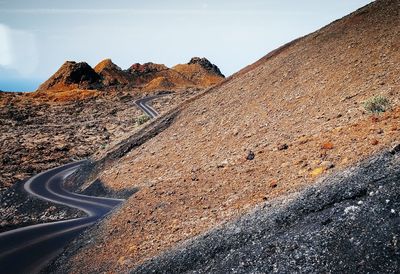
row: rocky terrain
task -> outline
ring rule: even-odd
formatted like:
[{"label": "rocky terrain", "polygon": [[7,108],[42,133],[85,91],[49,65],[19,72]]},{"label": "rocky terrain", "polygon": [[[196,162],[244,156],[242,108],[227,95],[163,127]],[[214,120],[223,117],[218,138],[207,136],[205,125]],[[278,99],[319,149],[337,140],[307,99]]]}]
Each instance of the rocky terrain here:
[{"label": "rocky terrain", "polygon": [[[121,85],[132,84],[133,79],[143,79],[142,86],[151,78],[158,79],[160,72],[150,68],[162,65],[136,65],[135,77],[129,76],[109,60],[105,60],[93,69],[85,63],[66,62],[51,78],[40,86],[39,91],[28,93],[0,93],[0,169],[0,232],[21,226],[75,217],[82,213],[64,207],[54,206],[49,203],[40,201],[25,194],[21,187],[24,180],[42,171],[73,161],[102,155],[115,145],[124,140],[142,127],[146,120],[141,110],[135,105],[135,101],[149,94],[163,94],[152,102],[158,112],[163,113],[198,93],[207,86],[190,81],[190,85],[182,84],[174,78],[167,78],[172,84],[168,86],[156,85],[145,90],[120,88]],[[97,181],[84,193],[103,195],[113,193],[112,190],[106,192],[101,182]],[[120,193],[132,193],[134,187]],[[98,88],[109,87],[107,91]],[[168,69],[163,65],[163,70]],[[222,76],[218,76],[220,82]]]},{"label": "rocky terrain", "polygon": [[[187,264],[167,254],[164,260],[155,261],[167,266],[177,260],[176,271],[192,270],[208,271],[198,265],[198,252],[205,250],[204,261],[209,264],[209,270],[223,271],[230,266],[243,272],[241,267],[254,263],[253,270],[270,270],[258,267],[258,259],[277,264],[276,269],[285,272],[278,263],[305,250],[310,256],[288,268],[288,272],[300,266],[307,270],[323,269],[325,255],[315,256],[312,249],[302,249],[301,244],[313,240],[319,243],[318,233],[325,233],[321,226],[312,226],[314,219],[307,214],[315,209],[317,221],[329,216],[318,212],[318,204],[327,205],[327,212],[333,207],[332,227],[327,223],[327,228],[338,229],[330,235],[340,235],[340,228],[367,224],[368,220],[359,221],[363,212],[369,208],[377,208],[386,221],[399,206],[395,203],[393,208],[375,207],[380,200],[365,195],[365,191],[376,192],[380,185],[374,179],[378,172],[366,173],[371,184],[351,183],[343,178],[333,194],[321,189],[323,202],[316,202],[315,189],[301,194],[296,194],[314,184],[326,176],[339,172],[400,142],[399,130],[400,52],[400,2],[396,0],[379,0],[311,34],[281,47],[212,88],[166,113],[171,119],[161,118],[153,123],[153,129],[159,126],[160,131],[151,135],[144,144],[132,137],[116,153],[109,152],[104,157],[114,160],[96,170],[99,181],[111,189],[120,190],[137,187],[138,191],[123,204],[121,208],[68,247],[64,253],[53,265],[53,272],[128,272],[136,267],[140,270],[161,270],[151,262],[140,267],[146,261],[218,226],[242,216],[258,206],[264,206],[261,212],[243,219],[245,224],[254,224],[254,237],[275,237],[283,242],[265,248],[271,255],[270,261],[257,257],[258,249],[265,243],[263,239],[254,240],[254,250],[246,237],[252,232],[251,227],[245,229],[242,221],[235,225],[234,236],[244,247],[232,246],[232,253],[202,239],[183,258],[193,259],[193,268],[187,268]],[[291,196],[310,198],[310,210],[302,213],[302,205],[294,200],[293,209],[276,224],[257,222],[252,219],[268,220],[268,203]],[[376,260],[369,264],[358,259],[364,254],[359,251],[354,259],[345,261],[338,252],[348,246],[338,243],[334,236],[325,242],[338,249],[328,263],[360,263],[362,271],[383,261]],[[371,256],[394,254],[396,239],[392,238],[392,246],[379,252],[374,250],[375,242],[365,246],[366,240],[359,241],[364,232],[361,228],[353,230],[353,244],[360,243]],[[389,230],[381,231],[375,226],[365,231],[366,239],[377,233],[387,240],[397,225],[397,217],[384,226]],[[389,182],[382,182],[383,199],[395,199],[398,190]],[[310,234],[294,240],[292,246],[284,235],[297,235],[305,226]],[[343,214],[354,214],[354,223],[347,217],[340,223]],[[226,233],[217,231],[214,239],[223,238]],[[360,200],[372,206],[364,208],[357,204]],[[286,257],[286,248],[295,250]],[[223,263],[217,259],[230,255]],[[379,216],[371,214],[371,221],[376,220]],[[381,266],[389,272],[392,266]],[[377,163],[379,168],[388,159]],[[328,201],[338,202],[337,208]],[[291,223],[294,227],[292,231],[288,230]],[[342,235],[346,241],[352,238]],[[297,217],[302,223],[296,225]],[[228,239],[222,243],[232,244]],[[322,247],[316,253],[326,250]],[[215,254],[215,262],[210,259]]]},{"label": "rocky terrain", "polygon": [[21,180],[41,171],[69,162],[75,159],[82,159],[88,157],[97,150],[106,148],[108,143],[121,134],[134,130],[138,126],[136,120],[142,113],[134,105],[134,97],[128,94],[119,96],[97,96],[75,101],[58,103],[54,102],[35,102],[26,98],[22,99],[21,96],[28,97],[24,94],[1,94],[3,101],[0,111],[1,127],[0,125],[1,135],[0,150],[2,162],[1,185],[4,189],[18,180]]},{"label": "rocky terrain", "polygon": [[[143,65],[135,64],[128,71],[123,71],[108,59],[104,60],[93,69],[86,63],[67,62],[48,80],[39,87],[39,91],[28,93],[0,93],[0,152],[1,158],[0,191],[8,187],[13,183],[28,177],[39,172],[74,160],[86,158],[98,151],[107,150],[109,144],[123,139],[126,134],[131,133],[139,126],[138,118],[143,114],[136,106],[134,101],[148,94],[155,93],[171,93],[163,98],[163,104],[156,105],[157,109],[162,112],[183,101],[208,86],[205,82],[211,85],[223,79],[222,74],[207,59],[193,58],[192,60],[204,60],[195,68],[206,71],[200,76],[198,70],[195,77],[215,77],[212,83],[207,80],[201,83],[191,81],[163,65],[148,63]],[[146,93],[141,92],[133,87],[131,91],[128,87],[120,88],[125,85],[134,83],[136,88],[142,85]],[[153,84],[155,80],[160,79],[161,74],[170,85],[166,85],[163,81]],[[116,90],[102,91],[106,87],[116,87]],[[170,75],[174,73],[182,77],[177,80]],[[193,67],[192,63],[184,66]]]}]

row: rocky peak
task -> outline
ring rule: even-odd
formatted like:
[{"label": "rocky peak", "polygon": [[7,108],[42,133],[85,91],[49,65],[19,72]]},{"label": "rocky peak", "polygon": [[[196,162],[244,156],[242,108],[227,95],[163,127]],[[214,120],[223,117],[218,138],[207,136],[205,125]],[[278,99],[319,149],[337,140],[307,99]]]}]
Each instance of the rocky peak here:
[{"label": "rocky peak", "polygon": [[120,67],[113,63],[111,59],[104,59],[94,67],[94,70],[99,74],[105,70],[112,70],[121,71],[122,69]]},{"label": "rocky peak", "polygon": [[52,77],[51,77],[39,87],[39,90],[46,90],[67,89],[71,89],[78,88],[87,89],[96,88],[99,84],[100,77],[92,68],[92,67],[85,62],[79,62],[79,63],[72,61],[66,61]]},{"label": "rocky peak", "polygon": [[128,72],[122,70],[120,67],[113,63],[111,59],[105,59],[95,66],[94,70],[101,76],[102,82],[105,86],[111,86],[123,84],[128,84],[130,81],[130,77]]},{"label": "rocky peak", "polygon": [[142,64],[138,63],[133,64],[128,70],[130,73],[135,74],[144,74],[157,72],[169,69],[163,64],[157,64],[150,62]]},{"label": "rocky peak", "polygon": [[213,64],[207,59],[203,57],[203,58],[198,57],[194,57],[189,61],[188,65],[197,64],[209,71],[216,74],[216,75],[224,77],[219,68],[214,64]]}]

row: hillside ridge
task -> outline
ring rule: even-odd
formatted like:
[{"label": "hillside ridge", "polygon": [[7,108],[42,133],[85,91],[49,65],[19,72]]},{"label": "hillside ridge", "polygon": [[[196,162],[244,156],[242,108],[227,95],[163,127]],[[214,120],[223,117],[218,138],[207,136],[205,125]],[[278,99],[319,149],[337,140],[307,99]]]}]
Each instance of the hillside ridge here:
[{"label": "hillside ridge", "polygon": [[142,89],[146,91],[175,90],[179,90],[187,88],[206,88],[221,82],[225,77],[217,66],[205,58],[194,57],[186,64],[180,64],[172,68],[168,68],[167,66],[150,62],[142,64],[136,63],[125,70],[113,63],[111,59],[105,59],[100,62],[93,68],[85,62],[66,61],[49,79],[39,86],[38,91],[62,91],[79,89],[86,90],[92,89],[103,90],[123,90]]}]

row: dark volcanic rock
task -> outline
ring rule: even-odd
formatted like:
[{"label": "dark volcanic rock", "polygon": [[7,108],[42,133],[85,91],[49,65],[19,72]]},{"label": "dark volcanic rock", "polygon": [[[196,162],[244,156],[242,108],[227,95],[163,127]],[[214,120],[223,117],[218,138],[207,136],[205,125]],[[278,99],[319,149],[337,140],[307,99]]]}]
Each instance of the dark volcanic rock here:
[{"label": "dark volcanic rock", "polygon": [[253,151],[249,151],[246,157],[247,160],[253,160],[255,157],[255,153]]},{"label": "dark volcanic rock", "polygon": [[219,76],[224,77],[225,77],[221,72],[219,68],[214,64],[212,64],[209,60],[205,58],[193,57],[189,62],[188,64],[198,64],[204,68],[205,69]]},{"label": "dark volcanic rock", "polygon": [[278,200],[267,203],[250,214],[238,220],[188,242],[179,248],[147,262],[133,271],[135,273],[293,273],[398,273],[400,266],[400,183],[400,157],[398,153],[385,152],[366,161],[356,167],[328,177],[320,183],[307,189],[296,196],[285,200]]},{"label": "dark volcanic rock", "polygon": [[280,150],[284,150],[288,149],[288,145],[285,143],[286,144],[282,144],[278,145],[277,149]]},{"label": "dark volcanic rock", "polygon": [[94,89],[101,88],[100,77],[87,63],[83,62],[77,63],[73,61],[67,61],[62,65],[58,71],[38,88],[40,90],[66,90],[78,88],[81,89]]}]

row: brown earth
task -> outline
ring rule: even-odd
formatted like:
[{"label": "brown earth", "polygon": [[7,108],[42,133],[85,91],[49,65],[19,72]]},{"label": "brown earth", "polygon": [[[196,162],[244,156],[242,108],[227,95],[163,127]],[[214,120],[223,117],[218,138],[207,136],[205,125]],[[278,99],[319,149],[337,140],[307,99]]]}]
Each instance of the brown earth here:
[{"label": "brown earth", "polygon": [[[400,0],[380,0],[303,38],[297,40],[275,51],[206,92],[202,96],[179,107],[179,115],[170,127],[102,172],[99,177],[107,186],[116,189],[139,187],[140,191],[126,201],[122,208],[70,247],[65,254],[74,254],[70,257],[62,256],[56,264],[60,271],[75,273],[100,272],[125,272],[144,261],[184,241],[247,212],[267,200],[303,189],[325,175],[347,167],[382,149],[400,141],[400,112],[399,103],[400,81]],[[364,110],[363,101],[380,94],[390,100],[393,108],[382,115],[372,115]]]}]

